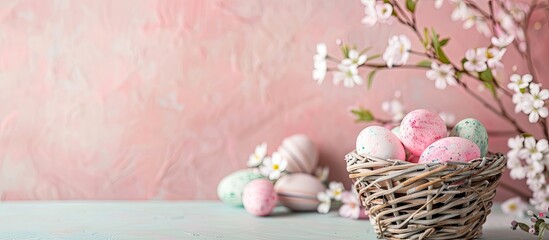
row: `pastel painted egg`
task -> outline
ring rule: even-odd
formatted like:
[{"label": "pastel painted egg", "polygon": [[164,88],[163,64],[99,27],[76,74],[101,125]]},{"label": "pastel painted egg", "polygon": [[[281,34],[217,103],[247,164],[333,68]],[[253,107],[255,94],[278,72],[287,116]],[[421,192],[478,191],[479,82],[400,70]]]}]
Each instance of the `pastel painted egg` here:
[{"label": "pastel painted egg", "polygon": [[367,155],[380,158],[387,159],[398,159],[405,160],[405,151],[403,146],[397,136],[392,133],[391,131],[386,128],[378,126],[369,126],[361,131],[357,138],[356,145],[356,150],[359,155]]},{"label": "pastel painted egg", "polygon": [[244,170],[240,170],[232,173],[221,180],[218,186],[217,191],[218,196],[221,201],[227,204],[235,206],[242,206],[242,194],[245,187],[250,181],[257,179],[263,178],[263,176],[258,172],[251,169],[246,169]]},{"label": "pastel painted egg", "polygon": [[318,206],[320,203],[317,197],[318,193],[326,190],[326,187],[321,183],[319,179],[309,174],[296,173],[282,176],[276,183],[274,187],[280,203],[292,211],[316,211]]},{"label": "pastel painted egg", "polygon": [[488,149],[488,134],[486,129],[481,122],[475,119],[471,118],[466,118],[457,123],[450,133],[450,136],[457,137],[465,138],[473,142],[479,147],[480,151],[482,157],[486,156]]},{"label": "pastel painted egg", "polygon": [[402,143],[413,155],[420,156],[429,145],[438,140],[447,136],[447,130],[444,121],[440,118],[438,114],[422,109],[418,109],[407,114],[402,121],[400,127],[400,139]]},{"label": "pastel painted egg", "polygon": [[411,155],[407,158],[408,163],[409,162],[414,163],[418,163],[420,158],[419,156]]},{"label": "pastel painted egg", "polygon": [[318,151],[315,145],[306,135],[301,134],[297,134],[288,137],[283,140],[281,145],[279,146],[278,151],[282,156],[282,157],[288,161],[288,164],[285,170],[291,173],[311,173],[316,169],[318,162]]},{"label": "pastel painted egg", "polygon": [[277,194],[275,193],[273,184],[269,180],[263,179],[256,179],[247,184],[243,192],[242,199],[244,207],[248,213],[257,216],[266,216],[271,214],[277,202]]},{"label": "pastel painted egg", "polygon": [[419,164],[436,162],[440,163],[449,162],[467,162],[476,159],[480,157],[480,150],[478,146],[471,141],[467,139],[458,137],[449,137],[438,140],[429,146],[420,157]]}]

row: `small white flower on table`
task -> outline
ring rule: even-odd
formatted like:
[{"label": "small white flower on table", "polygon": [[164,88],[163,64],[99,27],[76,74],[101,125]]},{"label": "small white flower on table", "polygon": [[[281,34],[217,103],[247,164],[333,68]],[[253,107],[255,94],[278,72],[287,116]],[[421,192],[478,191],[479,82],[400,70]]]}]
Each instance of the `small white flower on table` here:
[{"label": "small white flower on table", "polygon": [[317,194],[317,198],[320,202],[319,206],[317,207],[317,211],[324,214],[329,212],[331,207],[331,199],[327,192],[326,192],[322,191],[324,192],[320,192]]},{"label": "small white flower on table", "polygon": [[339,201],[341,200],[343,191],[344,191],[344,187],[342,183],[340,182],[330,182],[329,185],[328,194],[331,198],[336,200]]},{"label": "small white flower on table", "polygon": [[342,198],[341,200],[343,204],[340,208],[339,211],[339,215],[343,217],[355,219],[359,219],[360,217],[360,212],[361,210],[360,203],[357,192],[355,191],[346,191],[342,194]]},{"label": "small white flower on table", "polygon": [[268,157],[265,158],[260,168],[260,173],[261,171],[262,175],[267,177],[271,180],[275,180],[278,179],[285,170],[287,166],[287,160],[282,157],[279,152],[274,152],[270,158]]},{"label": "small white flower on table", "polygon": [[410,54],[409,52],[411,48],[411,43],[409,38],[404,35],[399,35],[397,36],[392,36],[388,41],[388,45],[383,55],[383,59],[386,63],[389,68],[391,68],[395,65],[401,65],[406,63],[408,59]]},{"label": "small white flower on table", "polygon": [[501,207],[503,212],[506,214],[521,218],[524,217],[524,214],[527,209],[527,204],[523,201],[522,201],[520,197],[515,197],[509,199],[502,203]]},{"label": "small white flower on table", "polygon": [[327,48],[326,44],[322,43],[318,43],[316,47],[317,51],[313,58],[314,60],[313,79],[317,81],[319,85],[320,84],[324,81],[327,71],[327,64],[326,59],[328,55],[327,52]]},{"label": "small white flower on table", "polygon": [[470,49],[466,51],[465,56],[466,62],[465,60],[464,66],[465,70],[469,71],[470,72],[482,72],[486,70],[487,70],[486,60],[486,55],[483,50],[484,49]]},{"label": "small white flower on table", "polygon": [[451,65],[447,64],[443,64],[439,65],[438,63],[432,61],[431,66],[431,70],[428,70],[426,73],[427,78],[431,80],[435,81],[435,87],[438,89],[445,89],[448,85],[452,86],[457,85],[457,81],[455,78],[455,73],[454,69]]},{"label": "small white flower on table", "polygon": [[249,157],[247,164],[248,167],[258,167],[262,162],[265,157],[266,157],[267,153],[267,144],[265,143],[259,144],[261,145],[256,146],[254,153],[252,153]]}]

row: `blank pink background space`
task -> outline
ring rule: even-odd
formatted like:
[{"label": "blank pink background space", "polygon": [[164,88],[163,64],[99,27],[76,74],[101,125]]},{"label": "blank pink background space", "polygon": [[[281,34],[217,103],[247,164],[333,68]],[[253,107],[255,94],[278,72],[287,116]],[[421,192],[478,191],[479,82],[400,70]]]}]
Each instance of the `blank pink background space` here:
[{"label": "blank pink background space", "polygon": [[[387,118],[380,110],[381,101],[392,97],[395,90],[401,90],[406,109],[425,108],[435,111],[453,112],[459,118],[476,117],[492,130],[508,130],[509,126],[459,89],[435,90],[433,82],[426,79],[423,71],[412,70],[379,72],[370,91],[364,86],[349,89],[331,85],[331,77],[320,87],[311,79],[312,61],[316,42],[326,42],[332,55],[340,56],[334,41],[338,39],[361,46],[375,46],[374,51],[383,51],[389,36],[398,33],[413,34],[396,24],[365,28],[360,22],[364,12],[360,1],[220,1],[187,0],[103,1],[36,0],[32,1],[1,1],[0,8],[0,190],[3,200],[44,199],[215,199],[217,183],[228,173],[245,167],[247,158],[257,144],[266,140],[270,152],[276,148],[283,138],[295,133],[307,133],[320,148],[320,163],[331,168],[331,178],[350,184],[345,171],[344,154],[354,148],[356,136],[365,125],[354,123],[347,110],[351,106],[364,106]],[[468,48],[486,46],[490,41],[473,30],[462,30],[461,25],[448,19],[452,8],[447,4],[438,12],[426,0],[420,7],[420,26],[437,26],[443,36],[456,35],[449,43],[448,55],[457,59]],[[546,66],[548,32],[546,28],[531,34],[537,44],[535,53],[540,67]],[[491,151],[506,151],[506,138],[492,138]],[[518,55],[514,49],[504,59],[510,64]],[[543,67],[541,76],[549,76],[548,67]],[[525,73],[525,66],[518,64],[518,72]],[[420,49],[419,43],[413,40],[413,49]]]}]

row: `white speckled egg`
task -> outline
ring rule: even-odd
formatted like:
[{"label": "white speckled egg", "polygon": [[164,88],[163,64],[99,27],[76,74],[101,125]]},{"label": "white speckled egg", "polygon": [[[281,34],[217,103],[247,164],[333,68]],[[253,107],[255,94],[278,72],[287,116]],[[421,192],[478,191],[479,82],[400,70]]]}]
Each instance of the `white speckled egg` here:
[{"label": "white speckled egg", "polygon": [[466,118],[457,123],[450,133],[450,136],[466,138],[474,143],[479,147],[480,151],[482,157],[486,156],[488,149],[488,134],[485,127],[478,120],[471,118]]},{"label": "white speckled egg", "polygon": [[245,186],[251,181],[255,179],[263,178],[263,176],[258,172],[251,169],[247,169],[234,172],[228,175],[221,180],[218,186],[217,191],[218,196],[221,201],[227,204],[235,206],[242,206],[242,194]]},{"label": "white speckled egg", "polygon": [[439,140],[428,146],[421,156],[419,162],[420,164],[425,163],[437,162],[441,163],[448,162],[467,162],[476,159],[480,157],[480,150],[476,144],[467,139],[458,137],[447,137]]},{"label": "white speckled egg", "polygon": [[244,207],[248,213],[257,216],[266,216],[271,214],[277,202],[277,195],[274,190],[273,184],[269,180],[263,179],[256,179],[247,184],[243,192],[242,199]]},{"label": "white speckled egg", "polygon": [[422,109],[418,109],[407,114],[402,121],[400,127],[400,139],[402,143],[413,155],[420,156],[425,149],[431,144],[436,141],[447,136],[447,130],[444,121],[440,118],[438,114]]},{"label": "white speckled egg", "polygon": [[371,156],[386,159],[396,159],[405,160],[405,151],[403,146],[397,136],[396,136],[389,130],[383,127],[377,126],[369,126],[361,131],[357,138],[356,145],[356,150],[358,154],[363,155],[365,154]]},{"label": "white speckled egg", "polygon": [[326,190],[326,187],[315,177],[311,175],[302,173],[296,173],[294,174],[284,175],[275,183],[275,190],[278,196],[280,203],[293,211],[315,211],[320,203],[317,197],[318,193]]},{"label": "white speckled egg", "polygon": [[283,140],[281,145],[279,146],[278,151],[282,156],[282,157],[288,161],[288,164],[286,170],[291,173],[312,173],[316,169],[318,162],[318,153],[317,149],[315,145],[306,135],[301,134],[297,134],[288,137]]}]

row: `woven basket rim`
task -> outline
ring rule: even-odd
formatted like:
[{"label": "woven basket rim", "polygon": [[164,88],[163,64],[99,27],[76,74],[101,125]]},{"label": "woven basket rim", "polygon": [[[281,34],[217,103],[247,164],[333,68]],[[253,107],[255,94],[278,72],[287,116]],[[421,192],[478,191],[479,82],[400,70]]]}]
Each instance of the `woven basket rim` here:
[{"label": "woven basket rim", "polygon": [[354,153],[359,156],[370,159],[378,161],[383,161],[394,164],[408,164],[416,166],[421,165],[429,166],[442,165],[446,164],[449,165],[462,165],[466,166],[471,165],[475,162],[479,161],[483,161],[484,159],[489,160],[494,160],[501,157],[505,156],[505,154],[497,152],[497,153],[488,152],[485,157],[482,157],[471,160],[467,162],[450,161],[446,162],[416,163],[410,162],[405,160],[397,159],[389,159],[381,158],[373,156],[366,154],[358,154],[355,149],[347,153],[346,158],[350,154]]}]

